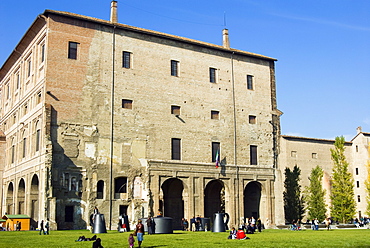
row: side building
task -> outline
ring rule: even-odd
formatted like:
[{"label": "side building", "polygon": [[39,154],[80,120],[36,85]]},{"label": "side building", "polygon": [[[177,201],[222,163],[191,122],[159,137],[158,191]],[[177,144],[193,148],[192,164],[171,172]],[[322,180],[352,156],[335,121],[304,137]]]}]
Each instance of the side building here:
[{"label": "side building", "polygon": [[[292,169],[297,165],[301,171],[301,180],[300,180],[302,192],[306,186],[309,186],[309,178],[312,169],[319,165],[322,168],[324,173],[322,181],[322,185],[326,192],[325,198],[327,206],[327,216],[330,216],[330,211],[331,199],[330,201],[332,172],[334,164],[331,158],[331,153],[330,149],[334,149],[334,140],[320,139],[282,135],[280,141],[280,147],[279,162],[281,169],[286,168]],[[360,218],[366,216],[367,203],[366,201],[367,191],[365,185],[368,173],[366,166],[370,158],[368,152],[370,141],[370,133],[362,132],[360,126],[357,130],[357,135],[350,141],[345,143],[345,153],[346,159],[349,164],[349,171],[352,175],[354,180],[354,189],[357,212],[356,216],[353,218]]]},{"label": "side building", "polygon": [[112,1],[112,13],[110,21],[59,11],[47,10],[35,20],[0,70],[0,129],[5,134],[0,137],[0,154],[5,154],[4,160],[0,156],[0,173],[2,181],[1,211],[10,214],[28,214],[35,228],[42,219],[49,218],[52,229],[79,229],[88,227],[95,206],[104,214],[109,229],[115,229],[120,215],[127,214],[132,224],[137,219],[162,212],[164,216],[173,217],[174,228],[179,228],[181,217],[189,219],[198,215],[212,219],[215,212],[227,212],[230,216],[230,225],[238,225],[247,217],[268,219],[270,224],[284,223],[281,190],[281,173],[277,164],[281,112],[276,108],[275,59],[264,56],[230,48],[226,29],[223,33],[224,42],[221,46],[117,23],[117,2]]}]

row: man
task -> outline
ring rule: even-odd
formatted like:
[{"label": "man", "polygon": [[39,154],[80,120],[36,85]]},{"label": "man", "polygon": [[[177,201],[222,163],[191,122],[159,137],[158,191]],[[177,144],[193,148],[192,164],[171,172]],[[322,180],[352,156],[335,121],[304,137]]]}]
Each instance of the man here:
[{"label": "man", "polygon": [[150,216],[149,216],[146,221],[148,231],[148,235],[151,235],[152,233],[152,220]]},{"label": "man", "polygon": [[45,234],[44,231],[45,233],[44,228],[44,220],[41,220],[40,225],[40,230],[39,235],[44,234]]}]

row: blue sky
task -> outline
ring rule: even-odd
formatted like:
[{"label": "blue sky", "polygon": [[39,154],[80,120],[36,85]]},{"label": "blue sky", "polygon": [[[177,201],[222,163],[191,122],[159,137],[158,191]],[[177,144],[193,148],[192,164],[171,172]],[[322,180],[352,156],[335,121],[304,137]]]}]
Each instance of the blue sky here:
[{"label": "blue sky", "polygon": [[[306,0],[301,1],[291,0],[234,0],[194,1],[144,0],[138,1],[118,0],[118,22],[126,24],[221,45],[222,41],[221,33],[226,20],[226,26],[229,30],[231,47],[276,58],[276,71],[278,108],[284,113],[281,117],[282,134],[317,138],[332,139],[336,136],[344,135],[348,141],[356,134],[356,128],[361,125],[364,132],[370,132],[370,110],[369,106],[370,86],[369,80],[370,64],[370,0]],[[32,1],[20,0],[16,1],[0,0],[0,65],[2,65],[36,17],[46,9],[72,12],[78,14],[109,20],[110,0],[42,0]]]}]

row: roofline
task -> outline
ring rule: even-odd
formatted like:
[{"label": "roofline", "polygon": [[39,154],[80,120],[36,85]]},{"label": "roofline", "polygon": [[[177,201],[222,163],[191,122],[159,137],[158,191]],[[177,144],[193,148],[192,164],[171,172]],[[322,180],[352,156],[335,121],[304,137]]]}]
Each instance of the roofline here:
[{"label": "roofline", "polygon": [[360,132],[355,135],[357,136],[354,136],[351,140],[351,142],[361,134],[363,134],[365,136],[370,136],[370,133],[364,132]]},{"label": "roofline", "polygon": [[[313,138],[305,137],[293,136],[285,135],[281,135],[282,138],[292,139],[307,140],[316,141],[327,142],[334,143],[335,141],[336,140],[325,139]],[[352,144],[352,140],[350,141],[345,141],[345,144]]]},{"label": "roofline", "polygon": [[52,14],[64,16],[83,20],[97,23],[108,26],[119,28],[136,32],[173,40],[180,41],[192,44],[206,47],[219,50],[226,52],[247,56],[253,57],[266,60],[273,61],[277,61],[277,59],[270,57],[241,50],[230,48],[226,48],[222,46],[196,40],[178,36],[165,33],[142,28],[140,28],[124,24],[118,23],[113,23],[109,21],[91,17],[62,11],[50,10],[46,9],[43,14],[43,15],[47,16],[48,14]]}]

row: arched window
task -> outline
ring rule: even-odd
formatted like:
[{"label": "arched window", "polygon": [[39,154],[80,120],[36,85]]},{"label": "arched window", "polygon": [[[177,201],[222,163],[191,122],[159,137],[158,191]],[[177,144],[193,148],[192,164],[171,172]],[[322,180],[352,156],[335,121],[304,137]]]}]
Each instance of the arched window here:
[{"label": "arched window", "polygon": [[99,180],[97,184],[97,199],[103,199],[104,195],[104,182],[103,180]]}]

